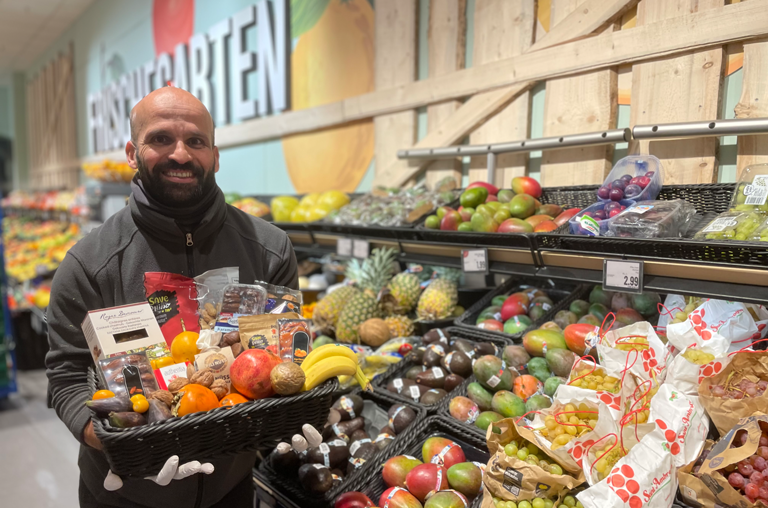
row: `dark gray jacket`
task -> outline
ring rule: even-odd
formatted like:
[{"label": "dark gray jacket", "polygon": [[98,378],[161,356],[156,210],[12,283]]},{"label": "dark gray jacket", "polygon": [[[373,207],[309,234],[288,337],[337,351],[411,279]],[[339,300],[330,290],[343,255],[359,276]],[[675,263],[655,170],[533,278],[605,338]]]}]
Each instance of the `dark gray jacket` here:
[{"label": "dark gray jacket", "polygon": [[[187,236],[176,222],[150,205],[142,190],[134,183],[129,205],[77,243],[68,253],[55,275],[47,314],[50,350],[46,358],[50,402],[60,418],[79,441],[83,442],[83,431],[90,417],[84,403],[90,396],[86,382],[86,370],[93,362],[80,326],[87,311],[146,301],[143,281],[144,273],[157,271],[178,273],[192,277],[211,269],[239,266],[241,284],[257,280],[298,288],[297,264],[291,243],[284,232],[262,220],[251,216],[227,204],[221,191],[216,187],[217,195],[192,234],[192,246],[187,246]],[[102,489],[108,466],[103,453],[82,444],[79,459],[82,481],[101,503],[124,507],[206,507],[214,504],[250,473],[256,454],[248,453],[213,463],[216,471],[210,475],[196,475],[162,488],[149,480],[124,478],[124,486],[114,493]]]}]

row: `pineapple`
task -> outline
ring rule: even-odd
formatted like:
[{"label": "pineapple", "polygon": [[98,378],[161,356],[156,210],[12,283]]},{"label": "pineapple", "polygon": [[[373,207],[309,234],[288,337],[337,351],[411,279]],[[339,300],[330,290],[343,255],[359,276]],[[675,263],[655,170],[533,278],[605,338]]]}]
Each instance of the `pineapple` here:
[{"label": "pineapple", "polygon": [[421,292],[420,280],[417,275],[407,272],[403,272],[395,276],[390,282],[388,286],[390,292],[395,299],[397,305],[396,312],[399,314],[405,314],[413,310],[417,303]]},{"label": "pineapple", "polygon": [[323,331],[332,332],[335,328],[337,320],[343,308],[359,291],[355,288],[351,286],[343,286],[330,293],[317,304],[313,314],[313,320]]},{"label": "pineapple", "polygon": [[418,318],[425,321],[441,319],[451,316],[458,300],[458,292],[456,283],[446,279],[433,279],[422,294],[418,302],[417,313]]},{"label": "pineapple", "polygon": [[384,320],[388,327],[391,335],[393,338],[402,337],[408,337],[413,335],[414,331],[414,322],[406,316],[402,315],[395,315],[388,317]]},{"label": "pineapple", "polygon": [[347,276],[356,281],[361,291],[350,299],[343,309],[337,321],[336,330],[336,337],[339,341],[348,343],[359,342],[359,336],[358,329],[359,325],[371,318],[380,317],[381,313],[378,300],[378,296],[382,288],[386,286],[392,275],[392,269],[396,254],[395,249],[375,249],[370,257],[361,264],[353,261],[348,268]]}]

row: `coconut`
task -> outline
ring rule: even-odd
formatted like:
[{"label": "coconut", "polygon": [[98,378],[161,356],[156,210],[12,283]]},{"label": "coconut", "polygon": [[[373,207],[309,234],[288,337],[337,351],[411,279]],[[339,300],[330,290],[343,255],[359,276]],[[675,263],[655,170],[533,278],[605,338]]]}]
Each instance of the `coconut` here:
[{"label": "coconut", "polygon": [[377,318],[373,318],[362,323],[359,328],[359,332],[362,342],[369,346],[374,347],[380,346],[391,339],[389,328],[384,320]]}]

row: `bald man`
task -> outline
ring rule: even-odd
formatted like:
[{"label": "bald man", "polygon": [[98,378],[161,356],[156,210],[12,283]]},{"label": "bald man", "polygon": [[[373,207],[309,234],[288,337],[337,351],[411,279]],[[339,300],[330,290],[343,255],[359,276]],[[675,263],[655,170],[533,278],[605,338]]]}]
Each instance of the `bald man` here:
[{"label": "bald man", "polygon": [[55,275],[47,314],[50,350],[46,357],[50,404],[80,443],[80,503],[82,507],[251,507],[253,502],[251,470],[256,458],[252,452],[212,462],[212,468],[162,486],[147,479],[117,478],[111,474],[84,403],[90,396],[85,373],[94,364],[80,326],[88,311],[145,301],[144,272],[170,272],[192,277],[212,269],[238,266],[240,283],[259,281],[298,288],[297,266],[291,243],[284,232],[227,204],[214,178],[219,169],[219,153],[214,140],[214,124],[208,111],[196,97],[181,89],[166,86],[147,95],[131,112],[131,140],[125,146],[128,164],[139,172],[133,181],[129,205],[77,243],[68,253]]}]

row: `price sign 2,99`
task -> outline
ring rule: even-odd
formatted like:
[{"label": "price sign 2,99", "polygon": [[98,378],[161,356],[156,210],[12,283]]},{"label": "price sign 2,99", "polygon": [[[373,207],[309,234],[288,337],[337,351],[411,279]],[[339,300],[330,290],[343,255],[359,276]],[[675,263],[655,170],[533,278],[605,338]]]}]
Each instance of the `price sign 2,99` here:
[{"label": "price sign 2,99", "polygon": [[642,293],[643,289],[643,261],[634,261],[616,260],[604,259],[603,282],[603,289],[613,291],[636,293]]}]

